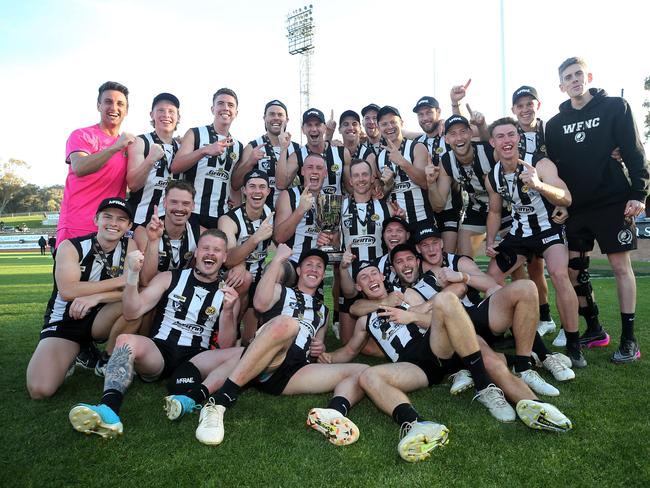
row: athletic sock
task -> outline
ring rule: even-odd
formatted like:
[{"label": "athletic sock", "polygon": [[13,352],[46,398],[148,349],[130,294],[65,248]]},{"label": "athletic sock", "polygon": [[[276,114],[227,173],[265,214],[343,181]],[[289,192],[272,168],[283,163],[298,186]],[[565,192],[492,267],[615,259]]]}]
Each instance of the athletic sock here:
[{"label": "athletic sock", "polygon": [[621,313],[622,333],[622,338],[626,340],[631,340],[636,341],[634,334],[634,329],[635,313]]},{"label": "athletic sock", "polygon": [[530,356],[514,355],[513,360],[514,358],[514,368],[516,373],[521,373],[532,368]]},{"label": "athletic sock", "polygon": [[346,417],[351,406],[350,402],[343,396],[333,396],[330,400],[327,406],[329,408],[336,410],[342,414],[342,416]]},{"label": "athletic sock", "polygon": [[241,389],[241,387],[232,381],[228,377],[222,387],[217,390],[211,397],[214,398],[216,404],[224,406],[227,408],[231,407],[235,402]]},{"label": "athletic sock", "polygon": [[565,330],[565,334],[568,348],[575,348],[573,349],[579,348],[579,331],[571,332]]},{"label": "athletic sock", "polygon": [[543,362],[547,356],[551,354],[551,351],[549,350],[539,334],[540,333],[536,333],[533,344],[532,351],[536,353],[539,358],[539,360]]},{"label": "athletic sock", "polygon": [[579,307],[579,315],[585,318],[587,326],[587,331],[598,331],[602,330],[602,326],[599,321],[598,311],[596,307],[592,305],[588,305],[584,307]]},{"label": "athletic sock", "polygon": [[393,410],[392,415],[393,420],[400,426],[406,423],[410,423],[416,421],[421,421],[423,420],[413,406],[409,403],[404,403],[399,405]]},{"label": "athletic sock", "polygon": [[113,389],[109,389],[104,392],[100,403],[106,405],[113,410],[115,414],[119,415],[119,411],[123,400],[123,393],[117,390]]},{"label": "athletic sock", "polygon": [[462,358],[462,362],[470,372],[474,381],[475,387],[477,391],[484,390],[491,382],[485,368],[482,356],[480,351],[475,352]]},{"label": "athletic sock", "polygon": [[539,304],[539,308],[540,320],[543,321],[550,321],[551,319],[549,303]]},{"label": "athletic sock", "polygon": [[504,358],[505,356],[506,363],[509,369],[511,369],[513,368],[515,363],[514,356],[513,354],[508,353],[504,353]]},{"label": "athletic sock", "polygon": [[185,395],[193,400],[197,404],[203,404],[208,398],[210,396],[208,388],[204,384],[200,384],[194,386],[187,391]]}]

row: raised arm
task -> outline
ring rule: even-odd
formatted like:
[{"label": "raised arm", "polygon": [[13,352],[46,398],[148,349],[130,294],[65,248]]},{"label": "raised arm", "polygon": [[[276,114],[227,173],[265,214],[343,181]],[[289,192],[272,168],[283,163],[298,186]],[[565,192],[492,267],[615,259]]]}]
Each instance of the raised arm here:
[{"label": "raised arm", "polygon": [[155,163],[164,157],[164,149],[158,144],[151,144],[147,157],[145,159],[144,152],[145,144],[142,138],[136,137],[135,142],[128,146],[128,161],[126,179],[130,191],[137,191],[144,187],[149,174]]},{"label": "raised arm", "polygon": [[523,183],[536,190],[544,196],[552,205],[570,207],[572,200],[571,195],[564,181],[558,175],[556,165],[550,160],[545,158],[539,161],[535,167],[526,162],[520,160],[520,163],[524,165],[525,170],[522,173],[520,177]]},{"label": "raised arm", "polygon": [[140,250],[133,250],[127,254],[127,277],[122,299],[123,305],[123,315],[126,320],[134,320],[142,316],[156,305],[163,294],[169,286],[171,282],[171,272],[166,272],[156,275],[147,287],[140,292],[138,288],[139,280],[139,274],[142,268],[144,261],[144,256]]},{"label": "raised arm", "polygon": [[124,150],[135,141],[135,137],[131,134],[124,132],[119,137],[115,143],[109,147],[98,152],[92,154],[79,150],[71,152],[68,157],[71,168],[74,174],[79,177],[95,173],[101,169],[108,161],[112,156]]}]

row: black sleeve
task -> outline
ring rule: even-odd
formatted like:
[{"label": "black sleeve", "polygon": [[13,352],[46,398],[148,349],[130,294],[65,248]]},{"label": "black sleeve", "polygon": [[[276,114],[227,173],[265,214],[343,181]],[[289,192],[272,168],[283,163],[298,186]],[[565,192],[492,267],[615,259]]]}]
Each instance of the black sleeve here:
[{"label": "black sleeve", "polygon": [[637,130],[629,104],[624,99],[619,99],[621,102],[620,110],[616,110],[616,121],[614,124],[615,140],[629,174],[632,189],[630,198],[644,203],[649,193],[649,185],[650,179],[648,162]]}]

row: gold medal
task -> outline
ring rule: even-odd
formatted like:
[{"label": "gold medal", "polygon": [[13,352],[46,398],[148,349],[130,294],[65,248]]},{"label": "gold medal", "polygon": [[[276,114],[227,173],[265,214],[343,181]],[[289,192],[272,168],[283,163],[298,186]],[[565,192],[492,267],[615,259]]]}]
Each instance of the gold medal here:
[{"label": "gold medal", "polygon": [[372,214],[370,218],[371,218],[371,220],[375,222],[379,220],[380,218],[378,214]]},{"label": "gold medal", "polygon": [[341,167],[337,164],[333,164],[331,168],[331,169],[333,172],[337,172],[340,168]]},{"label": "gold medal", "polygon": [[521,191],[524,193],[528,193],[529,189],[529,187],[528,186],[524,184],[523,186],[522,184]]},{"label": "gold medal", "polygon": [[191,251],[187,251],[184,255],[184,259],[187,260],[191,259],[193,255],[193,252]]},{"label": "gold medal", "polygon": [[233,161],[237,158],[237,154],[236,154],[233,152],[231,152],[230,155],[231,160],[233,160]]},{"label": "gold medal", "polygon": [[539,147],[540,152],[546,153],[546,146],[543,144]]},{"label": "gold medal", "polygon": [[206,315],[211,316],[215,314],[216,313],[216,309],[214,306],[210,306],[206,308],[205,313]]},{"label": "gold medal", "polygon": [[299,321],[302,321],[304,319],[304,315],[301,313],[300,313],[297,318],[298,318]]},{"label": "gold medal", "polygon": [[316,313],[318,317],[322,319],[323,318],[323,314],[319,309]]},{"label": "gold medal", "polygon": [[109,271],[109,275],[112,277],[116,277],[118,274],[119,269],[118,266],[112,266]]},{"label": "gold medal", "polygon": [[443,154],[444,150],[443,148],[439,146],[435,150],[436,153],[440,155],[441,154]]},{"label": "gold medal", "polygon": [[221,290],[225,288],[226,287],[226,283],[224,281],[220,281],[218,287],[219,290]]},{"label": "gold medal", "polygon": [[511,212],[512,208],[512,207],[511,203],[508,203],[507,206],[507,211],[510,212]]}]

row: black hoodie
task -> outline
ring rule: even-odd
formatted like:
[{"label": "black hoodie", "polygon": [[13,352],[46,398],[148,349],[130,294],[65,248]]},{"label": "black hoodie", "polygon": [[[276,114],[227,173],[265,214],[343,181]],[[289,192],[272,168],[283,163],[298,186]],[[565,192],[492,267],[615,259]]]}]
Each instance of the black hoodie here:
[{"label": "black hoodie", "polygon": [[[604,90],[591,88],[590,92],[593,97],[582,109],[576,110],[571,105],[571,100],[564,101],[559,108],[560,112],[546,123],[546,144],[549,158],[557,165],[560,178],[567,184],[572,196],[572,204],[571,209],[573,213],[633,200],[644,202],[648,194],[649,180],[648,163],[628,104],[624,99],[617,97],[609,97]],[[615,147],[619,147],[629,179],[622,164],[610,156]]]}]

